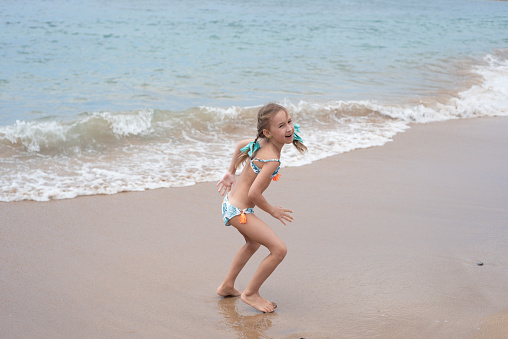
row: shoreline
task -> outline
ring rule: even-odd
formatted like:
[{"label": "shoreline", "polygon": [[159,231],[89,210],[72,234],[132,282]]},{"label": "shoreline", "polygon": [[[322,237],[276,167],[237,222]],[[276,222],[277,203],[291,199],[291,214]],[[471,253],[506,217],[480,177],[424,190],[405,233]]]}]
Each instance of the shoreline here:
[{"label": "shoreline", "polygon": [[[255,210],[281,237],[288,246],[288,256],[262,288],[263,295],[279,305],[274,315],[261,314],[235,299],[221,299],[214,294],[242,240],[234,229],[224,227],[220,215],[221,196],[216,192],[215,183],[203,183],[185,187],[40,202],[27,201],[0,203],[1,310],[0,334],[9,337],[22,336],[39,337],[100,336],[189,337],[202,336],[204,330],[211,337],[261,336],[283,338],[306,337],[457,337],[494,338],[508,335],[508,294],[503,287],[508,278],[507,261],[508,179],[508,117],[492,117],[414,125],[383,146],[357,150],[330,157],[305,166],[284,168],[280,182],[272,183],[266,195],[268,201],[294,210],[295,221],[286,227],[278,224],[260,210]],[[266,251],[261,249],[250,261],[238,279],[240,289],[244,288]]]}]

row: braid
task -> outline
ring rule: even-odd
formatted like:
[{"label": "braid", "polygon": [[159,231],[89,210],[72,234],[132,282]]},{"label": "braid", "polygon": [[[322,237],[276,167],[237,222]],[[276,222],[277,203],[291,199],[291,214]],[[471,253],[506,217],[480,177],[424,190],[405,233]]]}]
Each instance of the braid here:
[{"label": "braid", "polygon": [[299,152],[303,154],[303,153],[307,152],[307,148],[301,141],[297,140],[293,140],[293,144]]},{"label": "braid", "polygon": [[[248,151],[241,152],[238,157],[235,163],[235,167],[237,168],[241,165],[245,163],[249,157],[248,152],[250,151],[246,150]],[[259,136],[257,136],[254,141],[253,144],[257,143]]]}]

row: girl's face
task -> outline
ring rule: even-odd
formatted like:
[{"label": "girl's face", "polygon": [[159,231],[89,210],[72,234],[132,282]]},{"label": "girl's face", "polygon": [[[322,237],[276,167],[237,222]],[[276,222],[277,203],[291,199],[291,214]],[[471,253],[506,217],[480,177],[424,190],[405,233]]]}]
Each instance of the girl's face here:
[{"label": "girl's face", "polygon": [[272,141],[274,141],[281,145],[286,144],[291,144],[293,141],[294,126],[291,117],[284,110],[280,110],[271,119],[269,128],[265,134],[271,137]]}]

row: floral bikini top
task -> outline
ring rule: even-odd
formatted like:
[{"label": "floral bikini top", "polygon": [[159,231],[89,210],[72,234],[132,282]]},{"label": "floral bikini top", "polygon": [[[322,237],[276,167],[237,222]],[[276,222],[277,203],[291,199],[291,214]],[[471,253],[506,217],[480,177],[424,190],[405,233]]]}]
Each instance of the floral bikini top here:
[{"label": "floral bikini top", "polygon": [[264,163],[269,162],[279,162],[279,165],[277,169],[273,172],[271,176],[272,180],[277,181],[278,181],[280,177],[280,173],[278,173],[280,169],[280,163],[281,163],[279,159],[272,159],[266,160],[257,158],[253,158],[252,160],[251,158],[250,164],[253,170],[256,174],[259,174],[261,170],[254,162],[255,161],[259,161]]}]

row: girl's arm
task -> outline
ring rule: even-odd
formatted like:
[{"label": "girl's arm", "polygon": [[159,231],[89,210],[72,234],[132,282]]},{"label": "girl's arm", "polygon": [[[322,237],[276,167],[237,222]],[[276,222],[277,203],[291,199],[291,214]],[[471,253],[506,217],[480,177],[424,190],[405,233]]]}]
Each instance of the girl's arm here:
[{"label": "girl's arm", "polygon": [[289,209],[282,208],[281,206],[273,206],[264,198],[263,193],[269,185],[271,181],[271,175],[277,168],[279,164],[276,162],[266,162],[263,166],[260,172],[257,176],[249,190],[248,194],[248,198],[258,207],[280,221],[286,226],[286,222],[293,222],[293,217],[289,213],[293,213],[293,211]]},{"label": "girl's arm", "polygon": [[239,142],[238,142],[234,152],[229,166],[227,171],[224,175],[222,179],[215,185],[219,187],[218,191],[220,192],[222,196],[227,192],[231,190],[234,183],[235,185],[236,161],[241,153],[240,149],[244,147],[250,142],[254,139],[245,139]]}]

